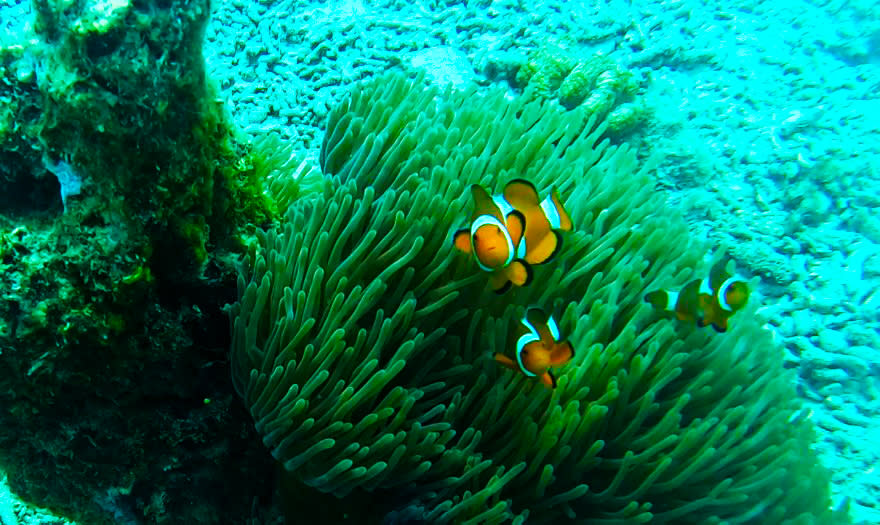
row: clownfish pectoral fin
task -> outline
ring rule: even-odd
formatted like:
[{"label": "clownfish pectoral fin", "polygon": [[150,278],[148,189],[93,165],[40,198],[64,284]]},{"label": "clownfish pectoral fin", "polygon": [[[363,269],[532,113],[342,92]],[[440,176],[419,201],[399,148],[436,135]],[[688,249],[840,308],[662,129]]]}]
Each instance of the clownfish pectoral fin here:
[{"label": "clownfish pectoral fin", "polygon": [[528,246],[528,251],[525,260],[531,264],[542,264],[548,262],[558,253],[562,246],[562,237],[557,231],[549,231],[542,239],[533,246]]},{"label": "clownfish pectoral fin", "polygon": [[554,188],[551,192],[551,201],[558,217],[558,226],[556,221],[551,221],[551,225],[555,228],[565,231],[571,231],[573,228],[573,224],[571,219],[567,212],[564,208],[557,190]]},{"label": "clownfish pectoral fin", "polygon": [[516,259],[507,266],[490,274],[490,285],[494,292],[500,295],[508,291],[512,285],[521,286],[527,286],[532,281],[533,275],[533,271],[530,266],[524,260]]},{"label": "clownfish pectoral fin", "polygon": [[569,362],[574,356],[574,351],[573,347],[569,341],[564,341],[553,346],[550,356],[550,366],[560,366]]},{"label": "clownfish pectoral fin", "polygon": [[506,221],[507,229],[511,239],[515,247],[519,244],[523,237],[525,230],[525,219],[523,215],[520,211],[514,210],[507,214]]},{"label": "clownfish pectoral fin", "polygon": [[520,287],[529,285],[533,278],[533,271],[530,265],[525,261],[521,259],[516,259],[504,269],[508,279],[515,285]]},{"label": "clownfish pectoral fin", "polygon": [[505,355],[499,353],[495,353],[494,356],[495,361],[505,367],[513,370],[517,370],[517,366],[516,363]]},{"label": "clownfish pectoral fin", "polygon": [[540,205],[537,191],[531,182],[521,179],[514,179],[507,183],[503,191],[503,195],[506,201],[513,207],[520,210],[533,208]]},{"label": "clownfish pectoral fin", "polygon": [[557,386],[557,382],[556,378],[552,373],[552,372],[548,370],[543,374],[540,377],[541,382],[546,386],[555,389]]},{"label": "clownfish pectoral fin", "polygon": [[456,231],[453,235],[453,244],[455,248],[464,253],[468,254],[472,253],[472,249],[471,234],[469,229],[463,229]]},{"label": "clownfish pectoral fin", "polygon": [[693,318],[698,326],[702,328],[707,326],[713,322],[709,317],[707,317],[704,311],[698,310],[692,314]]}]

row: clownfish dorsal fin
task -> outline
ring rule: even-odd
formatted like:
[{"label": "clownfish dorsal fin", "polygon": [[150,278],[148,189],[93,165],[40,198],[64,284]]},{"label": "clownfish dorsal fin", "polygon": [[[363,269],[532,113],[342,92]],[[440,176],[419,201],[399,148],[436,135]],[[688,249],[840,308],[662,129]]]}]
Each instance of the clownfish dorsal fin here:
[{"label": "clownfish dorsal fin", "polygon": [[526,317],[531,325],[535,327],[539,336],[547,348],[552,348],[555,343],[561,339],[559,328],[552,316],[546,314],[543,309],[536,307],[532,307],[526,312]]},{"label": "clownfish dorsal fin", "polygon": [[471,254],[473,249],[471,239],[471,233],[469,229],[460,229],[453,234],[453,244],[455,248],[464,253]]},{"label": "clownfish dorsal fin", "polygon": [[523,179],[513,179],[506,184],[503,193],[504,198],[515,208],[520,210],[538,206],[540,205],[537,191],[532,183]]},{"label": "clownfish dorsal fin", "polygon": [[528,321],[536,330],[548,323],[548,317],[542,308],[538,307],[531,307],[527,309],[525,317]]},{"label": "clownfish dorsal fin", "polygon": [[707,280],[712,291],[718,291],[721,286],[731,275],[727,272],[727,259],[720,259],[710,268]]},{"label": "clownfish dorsal fin", "polygon": [[504,218],[499,208],[493,199],[483,187],[477,184],[472,184],[471,190],[475,205],[473,217],[472,221],[483,215],[489,214],[495,217],[502,222]]}]

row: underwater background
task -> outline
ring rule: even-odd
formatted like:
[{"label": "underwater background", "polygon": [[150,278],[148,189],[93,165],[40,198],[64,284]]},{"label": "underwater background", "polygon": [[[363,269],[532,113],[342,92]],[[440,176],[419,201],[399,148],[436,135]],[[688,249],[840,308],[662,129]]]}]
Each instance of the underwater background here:
[{"label": "underwater background", "polygon": [[[504,522],[699,523],[880,523],[880,297],[880,97],[880,6],[864,1],[387,1],[0,0],[0,466],[6,475],[0,494],[1,525],[39,523],[287,523],[500,523]],[[495,187],[519,176],[562,191],[581,236],[567,237],[557,267],[541,266],[530,286],[496,298],[475,266],[452,252],[449,235],[471,217],[469,183]],[[705,274],[725,253],[753,289],[748,308],[732,317],[726,334],[657,316],[641,298],[653,288],[675,288]],[[506,328],[523,307],[540,302],[555,311],[577,352],[553,391],[493,365],[490,351],[509,347]]]}]

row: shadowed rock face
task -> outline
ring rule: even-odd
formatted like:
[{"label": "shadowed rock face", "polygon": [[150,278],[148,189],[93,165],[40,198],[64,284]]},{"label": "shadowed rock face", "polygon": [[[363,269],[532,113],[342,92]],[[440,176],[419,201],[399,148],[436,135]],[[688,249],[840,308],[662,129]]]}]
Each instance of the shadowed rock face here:
[{"label": "shadowed rock face", "polygon": [[234,142],[220,106],[205,80],[201,49],[202,33],[210,11],[208,2],[85,2],[57,11],[53,2],[36,1],[34,26],[39,39],[24,46],[0,49],[0,288],[0,460],[13,490],[23,498],[85,523],[244,522],[253,516],[253,501],[272,492],[271,468],[231,388],[227,363],[229,323],[219,309],[234,298],[233,262],[245,227],[269,217],[242,148]]}]

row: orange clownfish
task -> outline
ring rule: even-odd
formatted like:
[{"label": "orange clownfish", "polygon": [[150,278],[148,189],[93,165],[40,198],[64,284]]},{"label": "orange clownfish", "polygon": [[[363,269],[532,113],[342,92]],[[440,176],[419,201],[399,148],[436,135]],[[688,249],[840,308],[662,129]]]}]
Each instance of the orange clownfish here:
[{"label": "orange clownfish", "polygon": [[494,355],[495,360],[504,366],[513,370],[517,370],[528,377],[538,377],[543,384],[552,388],[557,388],[556,379],[550,370],[550,366],[557,367],[567,363],[574,357],[574,350],[569,341],[562,341],[558,327],[552,317],[546,315],[540,308],[529,308],[517,328],[517,335],[515,352],[516,362],[498,352]]},{"label": "orange clownfish", "polygon": [[556,190],[541,203],[533,185],[526,181],[518,179],[507,183],[503,195],[490,196],[484,188],[478,185],[471,186],[475,207],[469,228],[458,230],[453,237],[454,247],[465,253],[472,253],[479,267],[490,273],[490,285],[496,293],[503,293],[512,285],[525,286],[530,283],[532,276],[531,265],[547,262],[561,248],[561,237],[555,229],[572,230],[572,222],[562,206]]},{"label": "orange clownfish", "polygon": [[472,184],[471,189],[475,204],[469,228],[458,230],[453,237],[454,246],[460,251],[473,254],[478,266],[485,271],[491,272],[490,283],[495,293],[502,293],[508,289],[511,283],[525,287],[532,279],[532,269],[518,254],[523,250],[525,222],[522,214],[509,206],[503,199],[491,197],[482,186]]},{"label": "orange clownfish", "polygon": [[728,273],[724,262],[719,261],[710,270],[709,277],[692,281],[679,291],[658,290],[648,293],[644,300],[660,310],[671,312],[681,321],[695,321],[700,328],[711,324],[717,332],[726,332],[728,325],[728,319],[737,311],[743,308],[748,301],[749,291],[747,282],[741,278]]}]

